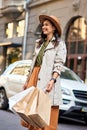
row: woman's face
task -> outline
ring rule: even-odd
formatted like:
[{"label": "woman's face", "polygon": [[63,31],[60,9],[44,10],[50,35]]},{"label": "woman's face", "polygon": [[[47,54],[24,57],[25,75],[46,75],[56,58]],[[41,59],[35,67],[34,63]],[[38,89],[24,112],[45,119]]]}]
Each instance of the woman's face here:
[{"label": "woman's face", "polygon": [[54,33],[55,29],[55,28],[51,23],[50,21],[46,20],[43,22],[42,28],[43,34],[48,35],[52,34],[51,35]]}]

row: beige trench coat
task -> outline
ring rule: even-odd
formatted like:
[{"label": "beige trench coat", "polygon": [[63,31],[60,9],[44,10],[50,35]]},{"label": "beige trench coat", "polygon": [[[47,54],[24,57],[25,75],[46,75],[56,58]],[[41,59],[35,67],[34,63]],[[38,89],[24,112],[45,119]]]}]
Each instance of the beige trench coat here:
[{"label": "beige trench coat", "polygon": [[[52,77],[52,73],[56,71],[57,72],[60,74],[61,74],[61,71],[63,71],[63,66],[65,62],[66,58],[66,47],[65,42],[60,39],[57,47],[54,47],[54,45],[52,41],[54,40],[54,36],[53,38],[50,42],[46,48],[44,52],[43,59],[40,71],[38,76],[37,87],[43,90],[45,90],[47,84],[51,78]],[[51,98],[52,106],[56,106],[60,105],[62,100],[61,89],[60,80],[60,76],[57,79],[57,83],[56,81],[55,85],[52,90],[49,94],[50,100]],[[31,68],[30,73],[31,74],[34,67],[37,56],[41,48],[42,47],[37,48],[39,47],[35,47],[35,50],[32,64]]]}]

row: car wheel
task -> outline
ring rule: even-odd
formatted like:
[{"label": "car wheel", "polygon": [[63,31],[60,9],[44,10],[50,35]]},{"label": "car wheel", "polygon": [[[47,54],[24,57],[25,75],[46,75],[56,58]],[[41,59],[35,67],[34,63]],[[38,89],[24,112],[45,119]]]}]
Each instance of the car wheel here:
[{"label": "car wheel", "polygon": [[7,110],[9,107],[8,99],[6,93],[6,92],[4,88],[5,87],[0,87],[0,109],[2,109]]}]

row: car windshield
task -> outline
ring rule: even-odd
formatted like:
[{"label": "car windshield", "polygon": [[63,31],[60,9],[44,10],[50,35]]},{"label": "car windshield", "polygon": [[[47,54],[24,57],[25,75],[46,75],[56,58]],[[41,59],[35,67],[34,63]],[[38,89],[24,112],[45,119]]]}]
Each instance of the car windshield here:
[{"label": "car windshield", "polygon": [[11,69],[12,71],[13,66],[14,68],[15,63],[11,64],[10,64],[3,73],[4,74],[6,74],[10,72]]},{"label": "car windshield", "polygon": [[81,83],[81,80],[78,75],[77,75],[71,70],[66,69],[64,72],[61,72],[61,78],[71,80],[80,81]]},{"label": "car windshield", "polygon": [[19,64],[17,61],[16,65],[14,62],[14,64],[10,64],[8,68],[7,66],[7,68],[4,72],[3,74],[7,74],[11,73],[9,74],[20,75],[26,75],[24,76],[28,75],[30,67],[30,63],[25,62],[27,63],[22,62],[24,63],[20,62]]},{"label": "car windshield", "polygon": [[30,68],[30,64],[28,63],[20,63],[22,64],[18,64],[10,73],[10,74],[19,75],[23,75],[27,76],[29,72]]}]

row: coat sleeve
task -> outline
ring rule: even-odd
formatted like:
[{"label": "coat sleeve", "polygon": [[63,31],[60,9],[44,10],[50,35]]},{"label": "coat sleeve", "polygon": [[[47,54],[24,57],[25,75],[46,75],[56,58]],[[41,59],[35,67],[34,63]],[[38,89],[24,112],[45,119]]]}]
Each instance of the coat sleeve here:
[{"label": "coat sleeve", "polygon": [[66,56],[67,52],[65,42],[61,40],[59,43],[56,55],[54,60],[53,73],[56,72],[60,75],[62,73],[60,72],[64,70],[63,67],[66,61]]}]

